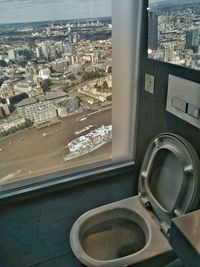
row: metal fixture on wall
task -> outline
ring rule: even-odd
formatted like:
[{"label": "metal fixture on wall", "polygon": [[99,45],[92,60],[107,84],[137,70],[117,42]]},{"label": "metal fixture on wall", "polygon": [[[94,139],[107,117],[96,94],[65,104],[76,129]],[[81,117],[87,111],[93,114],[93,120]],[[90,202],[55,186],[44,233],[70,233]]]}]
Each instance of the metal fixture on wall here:
[{"label": "metal fixture on wall", "polygon": [[154,80],[155,80],[154,76],[149,74],[145,74],[145,91],[150,92],[148,93],[154,94]]},{"label": "metal fixture on wall", "polygon": [[173,75],[169,75],[168,85],[168,89],[167,104],[166,110],[171,113],[196,127],[200,129],[200,83],[193,82]]}]

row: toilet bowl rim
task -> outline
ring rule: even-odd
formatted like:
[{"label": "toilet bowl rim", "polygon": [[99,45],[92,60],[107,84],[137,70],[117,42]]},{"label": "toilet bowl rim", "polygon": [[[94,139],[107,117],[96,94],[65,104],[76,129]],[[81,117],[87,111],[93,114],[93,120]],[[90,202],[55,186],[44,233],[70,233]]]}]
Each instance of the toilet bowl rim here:
[{"label": "toilet bowl rim", "polygon": [[[145,236],[146,239],[150,239],[151,235],[151,228],[149,224],[147,219],[138,211],[127,207],[123,205],[123,202],[127,199],[120,201],[115,203],[115,205],[113,205],[110,207],[109,207],[112,203],[105,206],[109,206],[106,208],[103,206],[90,210],[86,212],[79,217],[77,219],[74,223],[71,230],[70,235],[73,230],[76,226],[76,234],[79,234],[81,229],[86,222],[96,216],[100,215],[104,213],[118,211],[122,210],[128,213],[124,214],[123,215],[123,217],[117,217],[113,219],[127,219],[137,224],[141,229],[144,232]],[[124,215],[128,215],[127,214],[135,215],[136,217],[136,221],[135,218],[131,218],[127,216],[125,218]],[[107,221],[107,219],[106,219],[101,222],[103,222]],[[147,232],[149,235],[149,237],[146,236]],[[116,205],[117,203],[122,204],[120,205]],[[140,223],[141,222],[143,223],[142,227]],[[137,221],[139,220],[140,222]]]},{"label": "toilet bowl rim", "polygon": [[[132,263],[133,258],[147,250],[151,243],[152,237],[152,230],[150,226],[143,216],[136,211],[123,206],[118,206],[111,208],[103,209],[103,206],[92,210],[91,210],[87,212],[82,215],[77,219],[72,227],[70,234],[70,244],[72,249],[74,253],[80,261],[84,261],[86,263],[97,264],[101,263],[104,264],[105,262],[109,264],[110,263],[115,263],[113,262],[119,263],[122,259],[123,261],[126,259],[128,265]],[[139,225],[143,232],[144,232],[146,240],[144,247],[140,250],[135,253],[129,255],[124,257],[105,261],[99,260],[97,260],[89,256],[84,250],[81,245],[80,239],[80,235],[81,227],[83,222],[86,222],[86,218],[92,218],[92,216],[87,216],[92,212],[93,216],[106,212],[115,210],[116,209],[122,209],[137,215],[140,220],[142,220],[146,228],[146,231],[148,231],[148,239],[145,231],[141,225]],[[135,220],[131,220],[134,222],[138,224]]]}]

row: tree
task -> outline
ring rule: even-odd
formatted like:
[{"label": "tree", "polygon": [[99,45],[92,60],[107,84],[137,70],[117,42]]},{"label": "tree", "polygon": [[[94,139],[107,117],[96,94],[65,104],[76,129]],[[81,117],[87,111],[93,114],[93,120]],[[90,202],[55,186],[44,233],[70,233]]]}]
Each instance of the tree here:
[{"label": "tree", "polygon": [[89,79],[89,72],[84,72],[82,76],[83,81],[85,81]]},{"label": "tree", "polygon": [[25,122],[25,127],[28,127],[26,128],[33,126],[34,122],[29,119],[26,119]]},{"label": "tree", "polygon": [[34,125],[34,122],[29,119],[26,119],[25,122],[19,125],[11,127],[10,129],[3,131],[0,132],[0,138],[3,137],[8,136],[8,135],[16,133],[16,132],[32,126]]},{"label": "tree", "polygon": [[102,77],[103,74],[98,71],[94,71],[88,72],[85,71],[82,76],[82,80],[85,81],[94,79]]},{"label": "tree", "polygon": [[64,92],[68,93],[70,87],[71,87],[70,83],[67,83],[63,89]]},{"label": "tree", "polygon": [[112,101],[112,95],[111,95],[107,97],[106,100],[108,101]]},{"label": "tree", "polygon": [[76,86],[77,83],[74,82],[74,84],[72,81],[71,86],[72,87]]},{"label": "tree", "polygon": [[105,74],[105,70],[100,68],[100,69],[97,70],[102,74]]},{"label": "tree", "polygon": [[76,99],[78,100],[79,106],[81,102],[81,97],[80,96],[76,96]]},{"label": "tree", "polygon": [[51,87],[52,83],[50,79],[46,79],[41,82],[41,86],[43,90],[44,93],[49,91],[50,89],[50,85]]},{"label": "tree", "polygon": [[7,64],[4,60],[0,60],[0,66],[2,67],[6,67],[7,65]]},{"label": "tree", "polygon": [[107,71],[109,74],[112,73],[112,66],[109,66]]},{"label": "tree", "polygon": [[107,81],[104,81],[102,85],[102,87],[104,90],[108,90],[109,88]]},{"label": "tree", "polygon": [[69,80],[73,80],[72,81],[76,80],[76,76],[73,74],[71,74],[68,76]]}]

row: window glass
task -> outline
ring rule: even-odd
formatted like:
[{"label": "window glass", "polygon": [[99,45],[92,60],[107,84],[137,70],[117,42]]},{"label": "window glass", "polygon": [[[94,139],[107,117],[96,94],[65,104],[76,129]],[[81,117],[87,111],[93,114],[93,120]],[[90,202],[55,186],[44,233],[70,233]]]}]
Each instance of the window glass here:
[{"label": "window glass", "polygon": [[[136,115],[133,104],[136,99],[139,59],[139,39],[142,8],[138,1],[125,0],[126,4],[118,0],[111,3],[111,0],[66,0],[50,1],[28,0],[20,1],[15,0],[11,1],[0,1],[0,7],[2,14],[0,21],[0,171],[0,182],[1,188],[14,182],[25,181],[32,181],[32,177],[39,177],[65,170],[71,170],[79,167],[79,171],[94,165],[105,164],[127,160],[133,160],[133,141],[134,132],[133,127]],[[119,19],[121,13],[124,18],[121,22]],[[115,88],[113,88],[113,76],[115,81]],[[115,26],[115,31],[113,31],[113,22]],[[115,59],[113,64],[113,53]],[[115,103],[113,107],[113,96]]]},{"label": "window glass", "polygon": [[173,1],[157,0],[149,0],[149,26],[148,49],[148,57],[154,59],[164,61],[166,62],[183,66],[197,70],[200,70],[200,0],[195,0],[187,1],[185,0],[181,1],[177,0]]}]

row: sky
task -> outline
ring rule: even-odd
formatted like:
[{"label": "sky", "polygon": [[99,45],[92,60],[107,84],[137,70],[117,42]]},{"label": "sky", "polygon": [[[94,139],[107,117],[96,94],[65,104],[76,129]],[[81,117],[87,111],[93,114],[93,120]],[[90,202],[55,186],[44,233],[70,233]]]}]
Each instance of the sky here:
[{"label": "sky", "polygon": [[0,18],[0,23],[9,23],[24,22],[43,21],[65,19],[71,19],[86,18],[111,16],[111,0],[0,0],[0,9],[1,13]]}]

